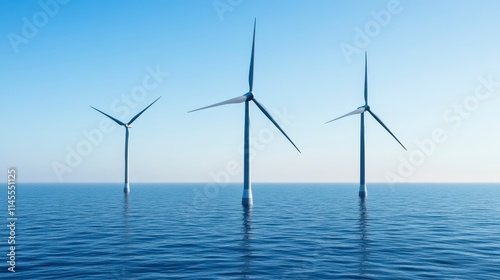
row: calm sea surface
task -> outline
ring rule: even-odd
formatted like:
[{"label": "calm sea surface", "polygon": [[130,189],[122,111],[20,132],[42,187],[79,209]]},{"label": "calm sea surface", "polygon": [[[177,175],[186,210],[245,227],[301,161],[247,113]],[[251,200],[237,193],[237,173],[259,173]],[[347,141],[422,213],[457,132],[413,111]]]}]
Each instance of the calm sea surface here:
[{"label": "calm sea surface", "polygon": [[356,184],[253,184],[254,206],[246,211],[241,205],[242,184],[222,186],[200,184],[132,184],[129,198],[124,197],[121,184],[17,184],[16,273],[8,272],[7,187],[3,187],[0,210],[4,217],[0,231],[0,278],[5,279],[431,279],[500,279],[500,184],[411,184],[397,185],[393,188],[383,184],[368,184],[369,197],[364,201],[360,201]]}]

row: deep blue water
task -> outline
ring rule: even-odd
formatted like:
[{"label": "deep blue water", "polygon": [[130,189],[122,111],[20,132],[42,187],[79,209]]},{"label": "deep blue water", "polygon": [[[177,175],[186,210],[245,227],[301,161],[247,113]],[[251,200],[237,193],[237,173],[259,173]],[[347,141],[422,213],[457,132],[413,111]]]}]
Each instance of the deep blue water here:
[{"label": "deep blue water", "polygon": [[240,183],[223,187],[201,184],[132,184],[129,198],[124,197],[121,184],[17,184],[16,273],[7,272],[7,255],[7,187],[2,188],[1,210],[4,217],[0,232],[0,278],[9,279],[428,279],[500,279],[500,184],[411,184],[397,185],[393,188],[383,184],[368,184],[369,196],[363,203],[358,197],[356,184],[253,184],[254,205],[248,212],[240,205],[242,189]]}]

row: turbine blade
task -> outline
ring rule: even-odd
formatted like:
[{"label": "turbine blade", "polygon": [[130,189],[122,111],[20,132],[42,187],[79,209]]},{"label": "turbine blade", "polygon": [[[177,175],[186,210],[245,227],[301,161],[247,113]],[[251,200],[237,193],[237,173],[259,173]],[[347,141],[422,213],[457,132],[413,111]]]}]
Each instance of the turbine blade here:
[{"label": "turbine blade", "polygon": [[351,115],[360,114],[364,112],[365,110],[365,108],[363,107],[361,108],[359,108],[351,112],[334,119],[327,122],[324,124],[327,124],[334,121]]},{"label": "turbine blade", "polygon": [[124,126],[125,126],[125,123],[124,123],[117,119],[109,115],[98,109],[94,107],[90,106],[90,107],[106,116],[114,121],[118,124]]},{"label": "turbine blade", "polygon": [[368,91],[367,86],[368,88],[367,73],[367,53],[365,50],[365,76],[364,91],[364,95],[365,105],[369,104],[368,103]]},{"label": "turbine blade", "polygon": [[407,150],[406,148],[396,137],[382,121],[370,110],[367,110],[375,119],[378,123],[384,127],[393,137],[405,150]]},{"label": "turbine blade", "polygon": [[298,148],[288,136],[278,124],[272,117],[268,112],[263,105],[262,105],[254,98],[253,100],[257,106],[262,112],[282,133],[290,142],[297,150],[300,154],[301,152]]},{"label": "turbine blade", "polygon": [[251,59],[250,63],[249,76],[249,91],[252,92],[253,88],[253,82],[254,64],[254,59],[255,41],[256,22],[256,18],[254,21],[254,24],[253,39],[252,46]]},{"label": "turbine blade", "polygon": [[234,98],[221,102],[211,105],[197,109],[189,111],[187,112],[189,113],[205,109],[218,106],[229,104],[241,103],[247,100],[247,96],[246,95],[242,95],[244,96],[241,96]]},{"label": "turbine blade", "polygon": [[144,112],[156,102],[161,98],[161,96],[159,97],[148,106],[140,112],[133,117],[129,122],[128,125],[130,125]]}]

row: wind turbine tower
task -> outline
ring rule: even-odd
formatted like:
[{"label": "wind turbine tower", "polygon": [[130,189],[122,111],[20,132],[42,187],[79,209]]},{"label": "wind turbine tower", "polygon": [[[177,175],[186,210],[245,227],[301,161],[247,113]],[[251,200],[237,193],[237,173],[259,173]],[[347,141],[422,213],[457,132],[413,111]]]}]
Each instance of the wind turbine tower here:
[{"label": "wind turbine tower", "polygon": [[363,198],[367,197],[367,189],[365,179],[365,134],[364,113],[367,112],[390,134],[391,134],[394,139],[406,150],[404,146],[389,129],[382,121],[377,115],[375,115],[368,104],[368,91],[367,68],[367,54],[365,51],[365,66],[364,95],[364,105],[359,107],[355,110],[349,113],[329,121],[324,124],[326,124],[345,117],[352,115],[360,114],[360,176],[359,197]]},{"label": "wind turbine tower", "polygon": [[124,173],[125,177],[124,190],[125,194],[126,194],[130,193],[129,176],[129,162],[128,151],[129,129],[133,126],[131,126],[134,121],[143,113],[157,101],[161,98],[161,96],[140,112],[133,117],[128,123],[124,123],[117,119],[113,117],[94,107],[90,106],[92,108],[106,116],[121,126],[124,126],[126,131],[125,138],[125,171]]},{"label": "wind turbine tower", "polygon": [[255,98],[253,91],[254,62],[255,40],[256,21],[255,19],[254,24],[253,38],[249,74],[249,90],[246,94],[215,104],[190,111],[188,113],[209,108],[228,104],[245,103],[245,114],[244,137],[244,187],[242,201],[243,206],[248,207],[253,205],[253,198],[251,186],[250,173],[250,117],[249,104],[253,101],[260,110],[281,132],[300,153],[300,151],[289,137],[272,117],[262,104],[259,103]]}]

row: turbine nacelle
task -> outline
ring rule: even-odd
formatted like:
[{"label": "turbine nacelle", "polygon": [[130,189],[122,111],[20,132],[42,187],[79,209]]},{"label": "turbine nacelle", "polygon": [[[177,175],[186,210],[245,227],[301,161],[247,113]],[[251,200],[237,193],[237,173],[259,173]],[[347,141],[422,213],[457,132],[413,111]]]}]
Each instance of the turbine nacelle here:
[{"label": "turbine nacelle", "polygon": [[246,101],[249,101],[254,100],[254,96],[253,92],[249,91],[251,92],[247,92],[244,96],[246,97]]},{"label": "turbine nacelle", "polygon": [[128,124],[125,124],[125,127],[130,128],[132,128],[132,125]]},{"label": "turbine nacelle", "polygon": [[370,110],[370,106],[366,105],[364,105],[357,108],[358,109],[364,109],[364,111],[369,111]]}]

